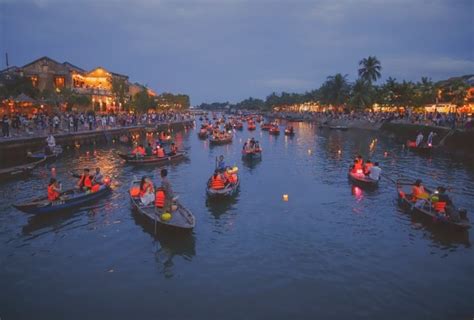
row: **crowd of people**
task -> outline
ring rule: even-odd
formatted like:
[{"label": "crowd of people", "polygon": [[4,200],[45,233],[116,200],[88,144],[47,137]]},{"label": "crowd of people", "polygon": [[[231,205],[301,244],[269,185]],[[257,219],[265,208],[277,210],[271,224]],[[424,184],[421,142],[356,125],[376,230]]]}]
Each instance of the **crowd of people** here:
[{"label": "crowd of people", "polygon": [[4,114],[1,118],[2,137],[5,138],[74,132],[100,130],[121,127],[140,125],[150,125],[192,120],[194,119],[192,114],[188,112],[167,112],[138,114],[134,113],[120,113],[96,114],[91,112],[87,113],[82,112],[50,113],[41,111],[34,114],[15,113],[8,115]]}]

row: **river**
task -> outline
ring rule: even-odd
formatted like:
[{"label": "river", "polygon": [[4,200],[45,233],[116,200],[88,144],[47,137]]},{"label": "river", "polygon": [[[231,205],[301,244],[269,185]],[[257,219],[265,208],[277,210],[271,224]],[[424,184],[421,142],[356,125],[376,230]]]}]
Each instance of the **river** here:
[{"label": "river", "polygon": [[[397,206],[394,184],[387,179],[382,180],[377,190],[368,192],[351,186],[347,179],[347,168],[356,153],[380,162],[385,175],[394,179],[400,176],[423,179],[427,185],[435,186],[441,183],[453,187],[453,199],[458,206],[467,208],[472,222],[474,205],[474,167],[447,156],[423,157],[402,149],[399,143],[370,131],[336,131],[318,128],[310,123],[295,123],[296,137],[271,136],[266,132],[237,131],[232,144],[213,147],[197,138],[197,128],[173,133],[176,143],[190,154],[188,160],[168,167],[170,180],[181,201],[196,216],[196,228],[188,235],[159,227],[155,236],[154,225],[131,211],[127,190],[133,176],[154,175],[158,183],[158,168],[134,168],[123,163],[114,151],[128,148],[119,144],[80,146],[66,151],[56,162],[40,168],[28,179],[0,184],[2,199],[0,203],[0,319],[134,319],[149,318],[172,319],[368,319],[470,319],[474,314],[474,276],[473,231],[455,232],[408,215]],[[26,201],[45,192],[45,185],[53,172],[67,187],[74,184],[68,171],[98,166],[114,180],[114,193],[87,207],[73,212],[35,218],[10,207],[13,203]],[[206,201],[205,184],[215,166],[215,157],[224,154],[228,163],[239,167],[241,186],[235,198],[225,201]],[[255,137],[264,148],[261,162],[243,163],[240,154],[242,144],[249,137]],[[286,193],[289,201],[281,199]]]}]

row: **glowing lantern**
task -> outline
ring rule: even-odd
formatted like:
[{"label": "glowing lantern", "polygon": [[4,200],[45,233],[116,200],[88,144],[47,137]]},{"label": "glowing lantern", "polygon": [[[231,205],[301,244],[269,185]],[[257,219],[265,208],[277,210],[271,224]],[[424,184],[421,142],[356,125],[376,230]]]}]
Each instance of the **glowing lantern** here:
[{"label": "glowing lantern", "polygon": [[283,197],[283,201],[287,202],[289,199],[289,198],[288,194],[284,194]]}]

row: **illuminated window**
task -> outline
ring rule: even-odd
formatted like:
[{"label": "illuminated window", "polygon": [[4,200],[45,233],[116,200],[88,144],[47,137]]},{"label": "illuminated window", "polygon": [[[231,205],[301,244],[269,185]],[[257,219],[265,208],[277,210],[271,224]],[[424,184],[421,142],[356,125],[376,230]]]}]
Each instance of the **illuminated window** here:
[{"label": "illuminated window", "polygon": [[56,88],[63,88],[65,85],[65,78],[63,77],[55,77],[54,79],[54,83]]},{"label": "illuminated window", "polygon": [[30,77],[32,84],[33,87],[37,87],[38,83],[38,76],[34,75],[35,76],[31,76],[31,79]]}]

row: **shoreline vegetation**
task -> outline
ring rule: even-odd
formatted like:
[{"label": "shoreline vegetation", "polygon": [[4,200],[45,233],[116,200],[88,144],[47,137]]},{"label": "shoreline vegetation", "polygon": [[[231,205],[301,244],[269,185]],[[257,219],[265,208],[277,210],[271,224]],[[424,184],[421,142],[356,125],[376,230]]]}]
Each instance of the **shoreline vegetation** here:
[{"label": "shoreline vegetation", "polygon": [[279,110],[284,111],[290,109],[294,106],[309,103],[315,104],[319,110],[314,111],[332,110],[344,112],[356,111],[397,110],[402,111],[406,110],[421,111],[427,106],[438,105],[449,105],[453,107],[450,111],[467,111],[472,112],[472,104],[474,104],[474,84],[470,83],[474,75],[467,75],[436,82],[427,77],[421,77],[420,81],[415,82],[402,80],[401,82],[389,76],[384,83],[378,85],[374,84],[381,78],[382,65],[376,56],[370,56],[359,61],[358,77],[355,82],[349,82],[347,74],[338,73],[332,76],[328,76],[326,80],[319,88],[302,93],[273,92],[264,99],[250,97],[234,104],[227,102],[202,103],[195,108],[213,111],[214,110],[225,109],[266,111]]}]

